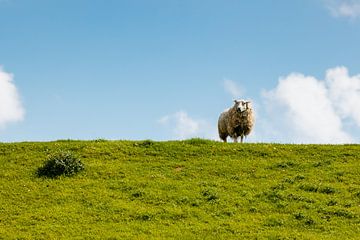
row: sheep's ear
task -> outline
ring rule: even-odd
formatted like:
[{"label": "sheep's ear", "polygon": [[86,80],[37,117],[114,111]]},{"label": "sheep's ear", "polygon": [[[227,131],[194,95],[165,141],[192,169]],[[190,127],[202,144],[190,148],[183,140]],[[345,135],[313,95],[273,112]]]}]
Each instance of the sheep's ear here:
[{"label": "sheep's ear", "polygon": [[234,103],[238,103],[238,100],[236,99],[234,99]]}]

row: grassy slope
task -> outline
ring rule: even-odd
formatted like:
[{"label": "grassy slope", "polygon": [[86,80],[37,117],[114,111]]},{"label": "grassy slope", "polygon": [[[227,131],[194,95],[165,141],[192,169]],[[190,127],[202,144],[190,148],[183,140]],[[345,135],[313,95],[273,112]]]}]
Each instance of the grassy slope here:
[{"label": "grassy slope", "polygon": [[[235,144],[227,144],[196,139],[181,142],[83,141],[63,141],[44,143],[28,143],[0,144],[0,239],[61,239],[77,238],[100,239],[224,239],[235,238],[284,239],[357,239],[360,233],[360,145],[347,145],[343,146],[321,145]],[[46,179],[37,178],[35,172],[49,153],[59,149],[73,150],[81,157],[86,169],[78,175],[70,178]]]}]

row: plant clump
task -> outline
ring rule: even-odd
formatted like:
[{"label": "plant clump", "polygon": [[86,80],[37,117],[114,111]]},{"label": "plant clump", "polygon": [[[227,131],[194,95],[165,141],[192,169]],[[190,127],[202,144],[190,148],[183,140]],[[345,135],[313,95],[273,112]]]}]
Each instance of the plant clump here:
[{"label": "plant clump", "polygon": [[38,177],[45,177],[54,178],[62,175],[67,176],[72,176],[81,171],[84,170],[84,166],[82,162],[80,161],[79,157],[74,154],[73,152],[67,151],[59,151],[49,156],[42,167],[38,168],[37,173]]}]

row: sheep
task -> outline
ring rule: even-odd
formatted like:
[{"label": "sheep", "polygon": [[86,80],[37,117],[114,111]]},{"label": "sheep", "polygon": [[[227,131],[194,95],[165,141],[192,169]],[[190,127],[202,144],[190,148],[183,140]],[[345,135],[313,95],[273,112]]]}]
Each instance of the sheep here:
[{"label": "sheep", "polygon": [[218,131],[220,139],[227,143],[227,137],[230,136],[236,144],[238,141],[238,137],[241,137],[241,144],[245,136],[249,135],[254,125],[254,116],[252,108],[250,105],[251,101],[241,100],[234,100],[234,106],[226,110],[219,116],[218,125]]}]

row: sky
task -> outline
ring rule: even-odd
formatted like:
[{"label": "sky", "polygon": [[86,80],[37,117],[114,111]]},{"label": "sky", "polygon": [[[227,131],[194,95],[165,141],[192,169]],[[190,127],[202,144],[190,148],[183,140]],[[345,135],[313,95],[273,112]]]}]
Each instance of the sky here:
[{"label": "sky", "polygon": [[218,117],[224,109],[231,107],[234,99],[248,99],[252,101],[256,119],[254,129],[245,142],[310,143],[360,143],[360,0],[253,0],[249,1],[229,0],[0,0],[0,142],[47,141],[62,139],[89,140],[93,139],[164,140],[179,140],[197,137],[218,140],[217,127]]}]

